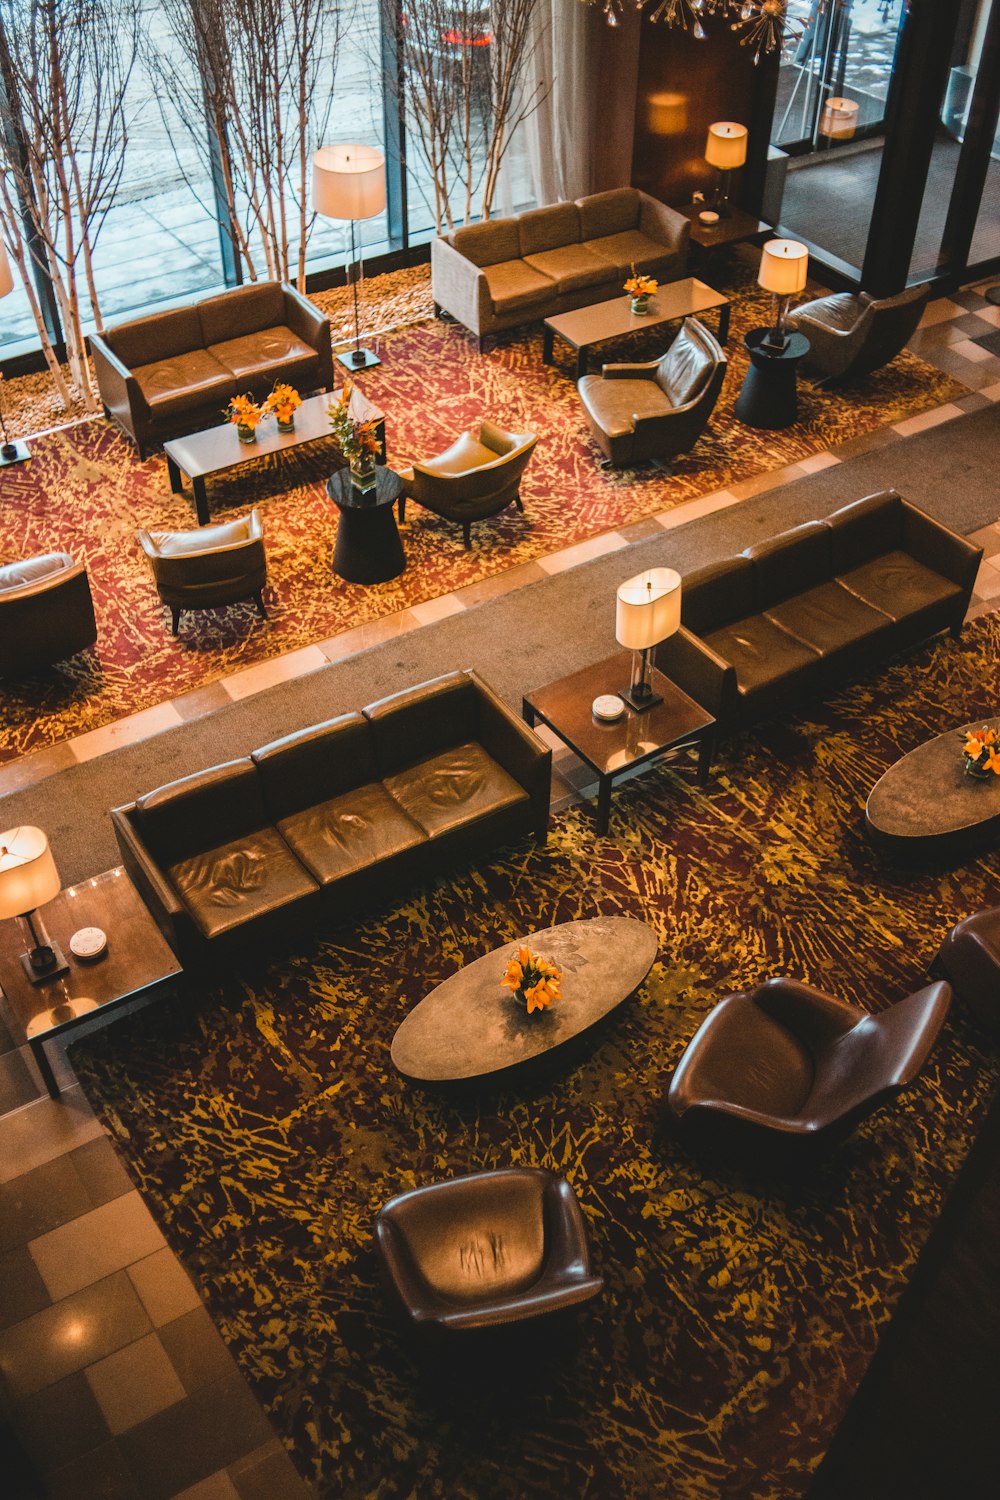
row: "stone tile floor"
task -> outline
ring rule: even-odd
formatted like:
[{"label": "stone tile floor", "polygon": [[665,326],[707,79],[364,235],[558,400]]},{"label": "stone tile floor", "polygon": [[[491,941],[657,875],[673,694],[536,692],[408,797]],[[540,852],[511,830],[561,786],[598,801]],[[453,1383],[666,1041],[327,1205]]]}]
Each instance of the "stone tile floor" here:
[{"label": "stone tile floor", "polygon": [[[180,1263],[168,1248],[57,1048],[53,1060],[64,1092],[57,1102],[43,1096],[29,1053],[10,1049],[0,1054],[0,1127],[0,1462],[5,1500],[38,1495],[49,1500],[287,1500],[309,1494],[252,1395]],[[0,795],[146,734],[259,691],[275,678],[302,672],[582,561],[581,549],[571,549],[397,616],[360,627],[319,645],[177,699],[165,720],[158,709],[18,761],[0,774]],[[587,543],[584,553],[590,558],[732,504],[747,496],[1000,399],[1000,359],[984,343],[1000,326],[1000,314],[974,288],[931,306],[911,347],[961,379],[969,393],[942,408],[767,476]],[[974,536],[986,549],[969,617],[996,607],[1000,598],[1000,520]],[[581,763],[557,743],[552,797],[555,809],[593,792]]]}]

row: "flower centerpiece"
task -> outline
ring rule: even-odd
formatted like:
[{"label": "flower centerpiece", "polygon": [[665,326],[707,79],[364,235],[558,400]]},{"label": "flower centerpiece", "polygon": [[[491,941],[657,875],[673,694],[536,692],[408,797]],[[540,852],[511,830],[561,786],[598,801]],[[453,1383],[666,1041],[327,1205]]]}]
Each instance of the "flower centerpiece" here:
[{"label": "flower centerpiece", "polygon": [[265,410],[274,413],[279,431],[288,432],[294,430],[294,411],[303,403],[300,394],[288,383],[277,383],[264,404]]},{"label": "flower centerpiece", "polygon": [[350,466],[352,486],[363,494],[375,486],[375,459],[380,449],[375,420],[357,421],[350,412],[350,404],[354,386],[350,380],[346,378],[340,398],[326,407],[331,425],[340,447]]},{"label": "flower centerpiece", "polygon": [[229,421],[236,425],[239,440],[244,443],[252,443],[256,441],[256,429],[265,414],[265,408],[253,401],[250,395],[237,395],[231,399],[225,411]]},{"label": "flower centerpiece", "polygon": [[987,780],[993,775],[1000,776],[1000,747],[996,731],[984,725],[981,729],[970,731],[963,737],[963,746],[964,768],[966,773],[976,779]]},{"label": "flower centerpiece", "polygon": [[545,1009],[553,1001],[561,998],[561,973],[555,966],[546,960],[533,954],[527,946],[519,945],[516,956],[508,961],[501,983],[505,987],[511,990],[518,1002],[524,1005],[528,1014]]},{"label": "flower centerpiece", "polygon": [[655,294],[658,288],[658,283],[655,278],[649,276],[637,274],[633,264],[631,277],[624,283],[624,290],[631,295],[631,313],[640,316],[648,313],[650,300]]}]

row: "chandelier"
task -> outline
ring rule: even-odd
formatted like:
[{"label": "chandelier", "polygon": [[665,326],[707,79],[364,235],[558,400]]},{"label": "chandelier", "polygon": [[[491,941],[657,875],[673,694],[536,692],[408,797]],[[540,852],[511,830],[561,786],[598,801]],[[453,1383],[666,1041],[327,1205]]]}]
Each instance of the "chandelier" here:
[{"label": "chandelier", "polygon": [[[789,0],[652,0],[654,7],[650,13],[651,22],[662,21],[665,25],[690,30],[696,39],[705,39],[707,35],[703,21],[717,19],[727,21],[733,31],[740,33],[740,44],[754,48],[754,62],[758,62],[762,54],[779,49],[784,38]],[[651,0],[584,0],[584,4],[601,4],[608,26],[616,26],[629,7],[642,11]]]}]

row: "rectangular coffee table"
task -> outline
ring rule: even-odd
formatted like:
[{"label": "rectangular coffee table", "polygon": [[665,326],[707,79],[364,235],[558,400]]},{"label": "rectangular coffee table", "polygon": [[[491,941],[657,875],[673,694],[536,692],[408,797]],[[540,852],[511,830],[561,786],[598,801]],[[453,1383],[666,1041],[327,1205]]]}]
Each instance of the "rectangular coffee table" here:
[{"label": "rectangular coffee table", "polygon": [[[25,930],[14,920],[0,920],[0,993],[6,1018],[19,1045],[29,1044],[50,1096],[58,1098],[59,1090],[43,1041],[81,1025],[100,1011],[108,1010],[183,972],[123,867],[119,866],[64,890],[41,910],[50,938],[61,947],[69,967],[68,972],[35,986],[27,979],[19,957],[27,947]],[[70,953],[69,939],[80,927],[98,926],[107,934],[108,946],[103,958],[88,962],[79,960]]]},{"label": "rectangular coffee table", "polygon": [[541,721],[581,758],[598,777],[597,829],[602,835],[608,831],[612,785],[616,779],[633,768],[670,752],[698,747],[697,783],[706,784],[714,749],[716,719],[655,668],[651,674],[652,691],[664,701],[640,714],[627,707],[622,718],[611,723],[595,719],[591,706],[597,696],[620,693],[630,682],[631,656],[624,651],[530,693],[523,698],[522,715],[530,727]]},{"label": "rectangular coffee table", "polygon": [[730,303],[725,296],[695,278],[687,278],[659,286],[646,315],[638,316],[631,312],[631,298],[626,294],[592,305],[546,319],[543,326],[543,362],[552,363],[554,338],[557,334],[577,351],[576,379],[586,372],[591,347],[640,331],[653,329],[706,311],[719,310],[718,339],[724,345],[729,337]]},{"label": "rectangular coffee table", "polygon": [[[199,525],[206,525],[210,519],[206,491],[206,479],[262,457],[326,439],[335,441],[327,412],[328,405],[342,395],[340,388],[332,394],[320,393],[305,399],[295,413],[295,427],[291,433],[279,432],[273,418],[266,419],[257,429],[257,439],[252,445],[240,442],[235,424],[227,422],[192,435],[169,440],[164,445],[172,493],[183,493],[182,475],[187,475],[191,482]],[[355,385],[352,393],[351,414],[358,421],[375,421],[380,445],[379,462],[385,463],[385,414],[365,397]]]}]

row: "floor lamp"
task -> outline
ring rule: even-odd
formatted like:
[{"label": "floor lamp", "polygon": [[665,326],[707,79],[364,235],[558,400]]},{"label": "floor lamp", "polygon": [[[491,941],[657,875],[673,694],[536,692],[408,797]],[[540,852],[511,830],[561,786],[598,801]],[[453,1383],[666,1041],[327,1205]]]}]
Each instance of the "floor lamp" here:
[{"label": "floor lamp", "polygon": [[378,356],[361,346],[358,301],[358,262],[356,244],[356,222],[379,215],[386,207],[385,163],[383,154],[375,148],[360,144],[322,146],[313,156],[313,206],[318,215],[351,223],[351,276],[354,292],[355,348],[337,356],[338,361],[352,371],[380,365]]},{"label": "floor lamp", "polygon": [[[8,436],[0,404],[0,432],[2,439],[0,446],[0,467],[27,460],[30,456],[28,445],[22,441],[11,441]],[[0,299],[14,290],[14,283],[5,246],[0,240]]]}]

